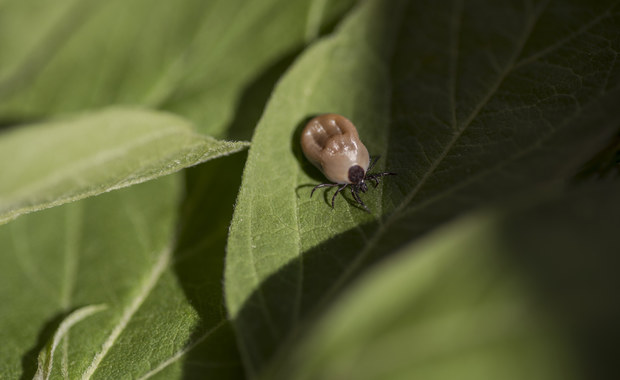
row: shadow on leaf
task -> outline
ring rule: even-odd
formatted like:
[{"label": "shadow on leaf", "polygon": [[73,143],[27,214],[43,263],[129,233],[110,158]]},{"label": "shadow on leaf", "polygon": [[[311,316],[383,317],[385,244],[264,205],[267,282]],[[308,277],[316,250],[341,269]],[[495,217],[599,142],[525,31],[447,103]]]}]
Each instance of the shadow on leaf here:
[{"label": "shadow on leaf", "polygon": [[68,312],[59,313],[45,322],[37,338],[36,344],[29,350],[25,354],[22,358],[22,375],[19,380],[32,379],[37,369],[38,363],[38,355],[50,341],[53,337],[55,332],[64,319],[70,314],[70,311]]},{"label": "shadow on leaf", "polygon": [[[224,265],[224,255],[229,222],[232,216],[234,202],[240,182],[240,177],[247,154],[244,152],[215,160],[206,164],[187,170],[186,175],[187,194],[181,209],[178,243],[175,252],[174,270],[186,296],[200,317],[200,325],[196,327],[191,336],[189,346],[194,345],[185,358],[183,374],[186,379],[203,378],[209,374],[217,378],[237,378],[242,376],[243,370],[239,360],[233,332],[229,323],[223,321],[227,319],[222,297],[222,276]],[[204,363],[214,363],[206,368]]]}]

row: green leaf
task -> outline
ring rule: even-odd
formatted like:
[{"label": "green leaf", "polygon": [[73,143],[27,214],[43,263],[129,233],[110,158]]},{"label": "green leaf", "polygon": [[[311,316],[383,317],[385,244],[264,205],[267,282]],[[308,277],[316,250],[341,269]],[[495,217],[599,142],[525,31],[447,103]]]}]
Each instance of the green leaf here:
[{"label": "green leaf", "polygon": [[172,173],[187,167],[244,149],[247,143],[220,141],[196,133],[188,122],[181,118],[167,114],[148,111],[124,109],[110,109],[65,120],[49,122],[15,129],[0,135],[0,223],[4,223],[22,214],[62,204],[139,183]]},{"label": "green leaf", "polygon": [[341,14],[352,5],[353,0],[326,1],[298,0],[232,0],[219,2],[190,0],[155,2],[148,0],[113,0],[102,2],[95,1],[69,0],[59,4],[38,0],[5,0],[0,6],[0,46],[4,47],[0,61],[0,124],[27,121],[58,114],[111,105],[142,105],[177,113],[195,122],[203,133],[220,137],[230,128],[235,128],[237,138],[249,138],[246,128],[252,128],[273,85],[292,57],[321,32],[337,21]]},{"label": "green leaf", "polygon": [[617,290],[620,286],[616,270],[620,262],[620,241],[616,238],[620,217],[620,182],[591,186],[545,199],[518,203],[519,207],[477,213],[441,229],[424,240],[401,249],[397,255],[360,278],[336,303],[299,345],[278,359],[279,371],[270,378],[302,379],[542,379],[575,379],[614,378],[617,367],[620,310],[617,305]]},{"label": "green leaf", "polygon": [[[76,323],[64,334],[55,351],[50,378],[83,378],[104,379],[128,377],[170,379],[199,374],[215,378],[239,378],[241,370],[233,337],[221,304],[221,250],[203,251],[208,244],[177,247],[175,243],[177,213],[183,187],[177,174],[121,190],[27,215],[0,227],[0,302],[3,306],[0,312],[0,374],[5,378],[32,378],[37,368],[37,356],[48,350],[47,344],[56,340],[54,336],[76,315],[70,313],[87,305],[106,304],[107,308]],[[187,275],[186,267],[193,267],[207,275],[213,270],[219,273],[217,277],[206,277],[199,283]],[[196,293],[205,295],[197,300]],[[212,296],[219,288],[219,296]]]},{"label": "green leaf", "polygon": [[[620,18],[616,2],[604,0],[593,5],[559,2],[512,3],[508,1],[438,2],[377,1],[364,2],[333,35],[307,49],[277,86],[253,138],[229,237],[226,272],[226,298],[250,375],[258,374],[284,342],[294,340],[297,333],[365,268],[447,221],[467,211],[523,190],[568,180],[617,130],[620,120],[620,68],[615,60],[620,49]],[[377,171],[386,168],[399,174],[362,196],[373,213],[367,214],[344,192],[331,211],[326,200],[333,192],[321,190],[310,200],[310,188],[326,179],[308,164],[299,151],[299,130],[310,115],[335,111],[353,120],[371,154],[383,156]]]},{"label": "green leaf", "polygon": [[106,305],[89,305],[81,308],[73,312],[64,319],[54,334],[53,339],[39,355],[37,372],[35,374],[34,379],[49,379],[53,368],[55,351],[61,341],[68,333],[70,328],[77,323],[89,316],[105,309]]},{"label": "green leaf", "polygon": [[[40,0],[0,2],[0,128],[13,127],[0,136],[0,140],[31,135],[32,139],[0,142],[0,198],[19,184],[10,172],[33,177],[34,170],[42,173],[37,180],[55,171],[58,159],[72,169],[76,163],[69,153],[82,152],[95,153],[107,143],[113,150],[140,139],[138,128],[146,137],[159,129],[170,130],[174,136],[119,158],[112,167],[95,165],[91,170],[72,172],[65,190],[71,192],[142,164],[158,175],[178,164],[174,151],[181,161],[193,159],[182,153],[188,149],[206,147],[205,138],[181,126],[190,124],[181,118],[144,111],[105,111],[135,115],[122,120],[147,118],[131,128],[119,128],[116,136],[105,132],[117,122],[59,133],[64,121],[46,122],[73,112],[94,112],[84,118],[96,117],[100,109],[109,105],[138,105],[172,112],[192,122],[200,132],[229,139],[248,139],[273,86],[290,62],[316,37],[329,31],[354,0],[266,0],[205,2],[193,0],[166,2],[112,0],[107,2],[69,0],[54,4]],[[184,171],[185,181],[181,187],[179,174],[123,189],[26,215],[0,227],[0,355],[0,378],[31,378],[37,369],[37,356],[51,365],[50,378],[135,378],[240,378],[242,374],[232,333],[223,308],[222,280],[224,247],[246,154],[235,154]],[[60,141],[51,158],[24,165],[22,158],[46,152],[40,148]],[[92,304],[108,304],[108,308],[64,329]],[[36,192],[43,202],[58,201],[57,187]],[[14,190],[15,200],[33,201],[26,192]],[[22,126],[36,121],[40,126]],[[111,177],[112,184],[123,179]]]}]

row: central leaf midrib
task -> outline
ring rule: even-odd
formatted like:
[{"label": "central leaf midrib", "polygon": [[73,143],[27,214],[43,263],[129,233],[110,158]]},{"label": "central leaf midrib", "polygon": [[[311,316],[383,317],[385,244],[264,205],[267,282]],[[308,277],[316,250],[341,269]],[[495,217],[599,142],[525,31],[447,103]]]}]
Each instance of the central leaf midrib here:
[{"label": "central leaf midrib", "polygon": [[[390,215],[386,219],[384,223],[380,224],[375,234],[372,235],[370,240],[347,268],[345,272],[338,279],[319,303],[328,302],[358,270],[376,246],[381,238],[389,231],[389,227],[404,215],[406,207],[410,205],[413,200],[420,190],[435,171],[480,112],[488,102],[495,94],[503,82],[514,68],[515,63],[519,57],[536,24],[548,2],[545,2],[528,21],[525,25],[522,36],[517,41],[516,46],[514,51],[504,68],[499,74],[486,93],[462,124],[458,126],[452,137],[448,142],[443,150],[424,174],[418,183],[404,198]],[[452,36],[458,36],[458,32]]]}]

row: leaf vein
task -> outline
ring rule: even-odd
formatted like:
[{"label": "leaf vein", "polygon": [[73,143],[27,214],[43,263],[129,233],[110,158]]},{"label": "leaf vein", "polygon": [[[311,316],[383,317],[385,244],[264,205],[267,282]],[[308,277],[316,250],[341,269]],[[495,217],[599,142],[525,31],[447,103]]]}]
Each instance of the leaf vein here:
[{"label": "leaf vein", "polygon": [[201,336],[178,351],[169,358],[160,363],[160,364],[137,379],[140,380],[144,380],[149,378],[155,375],[163,370],[170,365],[179,360],[195,348],[213,334],[224,325],[228,320],[224,319],[207,331]]},{"label": "leaf vein", "polygon": [[562,47],[564,44],[585,33],[592,28],[605,19],[612,16],[612,9],[616,7],[619,3],[615,3],[604,12],[582,26],[574,32],[569,34],[543,49],[538,52],[526,57],[515,63],[514,69],[518,68],[535,61],[556,50]]},{"label": "leaf vein", "polygon": [[90,379],[118,338],[128,325],[131,319],[144,302],[154,288],[162,274],[168,266],[172,250],[167,246],[159,255],[158,259],[154,265],[139,291],[125,308],[118,322],[93,358],[92,362],[81,376],[82,380]]},{"label": "leaf vein", "polygon": [[355,258],[343,273],[326,293],[320,303],[322,304],[330,301],[334,296],[358,270],[388,230],[390,226],[403,216],[404,212],[427,181],[436,170],[469,126],[488,102],[495,94],[503,82],[514,67],[516,61],[523,49],[532,32],[535,25],[547,4],[547,0],[526,22],[523,30],[523,34],[516,43],[516,47],[512,55],[506,64],[503,70],[497,77],[481,100],[476,105],[465,121],[460,125],[439,155],[424,174],[418,183],[404,198],[397,207],[387,218],[385,222],[379,226],[376,232],[371,238],[369,242]]}]

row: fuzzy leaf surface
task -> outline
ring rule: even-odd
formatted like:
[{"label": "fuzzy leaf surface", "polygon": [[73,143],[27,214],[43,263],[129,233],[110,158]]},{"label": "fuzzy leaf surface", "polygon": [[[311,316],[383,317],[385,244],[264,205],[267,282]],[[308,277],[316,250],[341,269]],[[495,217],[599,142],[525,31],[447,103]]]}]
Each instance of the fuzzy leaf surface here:
[{"label": "fuzzy leaf surface", "polygon": [[153,179],[211,159],[230,154],[244,148],[248,143],[221,141],[196,133],[192,125],[182,118],[159,112],[114,108],[77,117],[67,120],[55,121],[17,128],[0,134],[0,224],[26,213],[51,207]]}]

